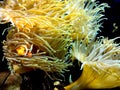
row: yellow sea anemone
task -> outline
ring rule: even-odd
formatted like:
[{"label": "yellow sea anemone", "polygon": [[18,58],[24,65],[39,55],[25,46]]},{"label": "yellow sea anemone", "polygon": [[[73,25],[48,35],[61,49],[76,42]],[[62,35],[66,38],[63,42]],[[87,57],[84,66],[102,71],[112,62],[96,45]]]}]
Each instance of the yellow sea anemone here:
[{"label": "yellow sea anemone", "polygon": [[[80,69],[83,69],[82,75],[78,79],[78,80],[69,85],[64,88],[67,90],[79,90],[85,88],[110,88],[120,86],[119,68],[120,58],[120,47],[118,44],[114,43],[114,39],[110,40],[106,39],[95,40],[97,33],[102,25],[101,21],[105,18],[103,13],[105,8],[110,6],[105,3],[100,4],[94,0],[5,0],[0,7],[0,23],[2,24],[10,22],[12,27],[8,28],[8,33],[5,40],[3,42],[3,47],[4,55],[8,62],[11,72],[20,73],[25,73],[31,70],[38,69],[51,73],[56,72],[60,74],[67,70],[67,67],[71,65],[76,58],[82,65]],[[6,32],[3,30],[3,34]],[[70,58],[72,61],[68,60]],[[68,48],[71,47],[71,49]]]},{"label": "yellow sea anemone", "polygon": [[104,3],[99,5],[98,2],[89,0],[28,0],[6,0],[5,5],[0,9],[1,13],[2,22],[11,22],[13,26],[15,26],[16,27],[18,31],[27,32],[31,32],[29,31],[40,33],[44,33],[44,35],[56,36],[57,35],[66,35],[70,37],[72,37],[72,39],[76,39],[76,36],[80,38],[83,38],[88,37],[88,41],[96,36],[97,32],[101,26],[101,22],[99,22],[105,18],[101,18],[104,16],[102,13],[103,12],[105,7],[108,7],[108,5]]},{"label": "yellow sea anemone", "polygon": [[74,42],[73,45],[73,49],[71,51],[72,56],[74,59],[72,60],[76,59],[82,64],[80,69],[83,69],[82,74],[76,81],[65,87],[65,90],[81,90],[87,88],[93,89],[110,88],[119,87],[120,85],[120,52],[120,48],[119,44],[118,44],[114,42],[117,38],[108,40],[106,37],[105,39],[97,40],[98,41],[93,41],[86,45],[82,40]]},{"label": "yellow sea anemone", "polygon": [[[84,39],[86,36],[86,41],[84,42],[89,42],[90,39],[94,39],[100,26],[100,21],[104,18],[100,18],[103,16],[101,12],[104,12],[104,8],[109,6],[106,4],[101,4],[97,6],[97,3],[92,1],[84,0],[32,0],[6,0],[3,4],[0,9],[0,13],[1,23],[4,23],[11,22],[11,27],[13,27],[14,28],[10,29],[6,38],[6,41],[4,41],[4,48],[5,56],[10,63],[13,64],[19,63],[20,65],[34,68],[34,67],[43,69],[43,65],[42,67],[40,63],[43,63],[42,60],[46,63],[50,63],[54,61],[54,62],[54,63],[47,67],[45,66],[49,64],[43,64],[45,65],[44,69],[48,71],[52,71],[52,70],[48,68],[54,66],[58,67],[56,65],[61,66],[58,68],[64,68],[69,65],[63,62],[65,62],[65,56],[67,52],[67,47],[69,47],[71,42],[76,39],[76,36],[81,39]],[[23,46],[25,46],[26,47],[21,47],[19,48],[23,48],[22,51],[16,47]],[[28,59],[28,51],[31,58]],[[55,70],[54,68],[54,70],[59,72],[59,69]],[[55,61],[59,61],[57,64]],[[60,65],[61,61],[63,63]]]}]

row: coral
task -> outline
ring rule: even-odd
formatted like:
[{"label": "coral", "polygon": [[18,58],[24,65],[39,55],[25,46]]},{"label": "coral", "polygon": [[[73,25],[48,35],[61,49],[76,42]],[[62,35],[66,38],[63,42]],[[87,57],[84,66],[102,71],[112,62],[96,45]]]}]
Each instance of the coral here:
[{"label": "coral", "polygon": [[67,90],[78,90],[86,88],[111,88],[119,86],[119,81],[120,83],[119,76],[120,48],[119,44],[115,43],[116,38],[110,40],[106,38],[102,38],[96,39],[96,35],[102,26],[102,20],[106,19],[103,14],[106,7],[110,7],[105,3],[99,4],[99,2],[92,0],[6,0],[1,4],[0,11],[0,23],[3,24],[10,22],[11,26],[5,30],[3,30],[3,34],[8,31],[6,38],[3,42],[3,46],[4,56],[8,62],[9,68],[12,74],[16,73],[19,74],[23,74],[35,70],[39,69],[44,71],[49,77],[55,76],[51,74],[57,73],[60,75],[68,71],[68,67],[73,66],[73,62],[76,60],[78,61],[78,65],[80,65],[80,70],[83,70],[81,76],[75,81],[69,85],[64,87]]}]

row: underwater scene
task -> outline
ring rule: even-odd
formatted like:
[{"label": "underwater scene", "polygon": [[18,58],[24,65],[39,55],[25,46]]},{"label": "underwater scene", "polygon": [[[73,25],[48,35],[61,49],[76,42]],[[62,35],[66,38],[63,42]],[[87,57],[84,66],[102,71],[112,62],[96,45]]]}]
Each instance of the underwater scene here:
[{"label": "underwater scene", "polygon": [[113,90],[120,89],[120,30],[120,0],[0,0],[0,62],[0,90]]}]

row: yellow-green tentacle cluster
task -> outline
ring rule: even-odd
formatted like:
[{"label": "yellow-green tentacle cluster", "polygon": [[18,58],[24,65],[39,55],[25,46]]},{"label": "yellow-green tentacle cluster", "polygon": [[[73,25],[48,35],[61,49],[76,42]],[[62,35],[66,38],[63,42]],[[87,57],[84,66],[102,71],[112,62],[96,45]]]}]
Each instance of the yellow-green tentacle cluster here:
[{"label": "yellow-green tentacle cluster", "polygon": [[[113,87],[120,86],[118,83],[113,83],[109,84],[107,83],[114,82],[119,82],[119,70],[120,48],[118,44],[114,43],[114,38],[113,40],[103,39],[95,40],[96,36],[102,25],[101,21],[105,18],[103,13],[106,7],[110,7],[105,3],[100,4],[94,0],[5,0],[5,2],[1,5],[0,10],[0,23],[4,23],[11,22],[11,27],[8,31],[8,34],[5,41],[3,41],[4,46],[3,47],[4,54],[9,64],[12,71],[19,73],[24,73],[30,70],[36,69],[40,69],[46,72],[57,72],[61,73],[65,71],[67,67],[71,65],[73,61],[77,59],[82,64],[81,69],[83,69],[82,75],[78,80],[71,84],[65,87],[66,90],[79,90],[84,87],[93,88],[107,88],[113,85]],[[100,75],[104,75],[106,72],[106,77],[114,78],[110,80],[105,79],[106,84],[102,85],[103,82]],[[69,52],[72,61],[68,64],[66,56]],[[70,51],[68,50],[69,46],[72,46]]]}]

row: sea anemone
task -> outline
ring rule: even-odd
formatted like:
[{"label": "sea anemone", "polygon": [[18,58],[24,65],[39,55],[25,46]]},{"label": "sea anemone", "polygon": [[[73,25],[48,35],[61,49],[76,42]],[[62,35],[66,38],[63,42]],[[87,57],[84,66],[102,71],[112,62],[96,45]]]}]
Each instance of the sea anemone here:
[{"label": "sea anemone", "polygon": [[113,42],[118,38],[112,39],[102,38],[96,39],[96,35],[102,26],[102,20],[106,19],[103,13],[106,7],[110,7],[105,3],[99,4],[99,2],[92,0],[5,0],[0,7],[0,24],[4,24],[9,22],[11,23],[10,27],[4,30],[3,29],[3,34],[6,33],[6,30],[8,31],[6,38],[3,42],[3,48],[4,56],[7,60],[11,73],[17,73],[19,74],[24,73],[38,69],[44,71],[48,75],[49,72],[53,74],[55,72],[61,75],[65,72],[69,70],[69,66],[73,66],[73,62],[78,59],[78,64],[81,65],[79,70],[83,70],[81,76],[76,81],[69,85],[63,88],[67,90],[79,90],[85,88],[110,88],[119,86],[119,76],[120,48],[119,44]]},{"label": "sea anemone", "polygon": [[[109,6],[106,4],[102,4],[97,6],[97,2],[94,2],[86,0],[55,0],[28,0],[13,0],[15,1],[10,0],[6,0],[3,5],[0,9],[1,19],[1,23],[11,22],[11,28],[9,31],[5,41],[3,42],[4,46],[3,48],[4,50],[4,54],[10,65],[14,66],[14,64],[21,67],[26,67],[39,68],[46,71],[56,71],[60,72],[70,64],[65,63],[65,58],[64,60],[65,54],[68,52],[67,47],[69,47],[71,42],[76,39],[76,35],[79,38],[83,39],[83,38],[87,37],[86,41],[87,43],[90,39],[94,39],[100,27],[101,27],[100,22],[103,18],[100,18],[103,16],[101,12],[104,12],[104,8]],[[56,68],[57,69],[53,69],[51,68]]]},{"label": "sea anemone", "polygon": [[120,85],[120,71],[119,73],[120,67],[120,48],[119,44],[115,43],[115,40],[120,38],[120,37],[119,37],[112,39],[104,38],[96,40],[91,41],[89,44],[84,44],[86,43],[82,40],[78,40],[73,43],[73,47],[71,51],[71,53],[74,61],[75,60],[77,59],[80,62],[78,63],[82,63],[80,70],[83,69],[82,74],[76,81],[65,87],[66,90],[80,90],[86,88],[95,89],[108,88],[112,88],[119,87]]}]

